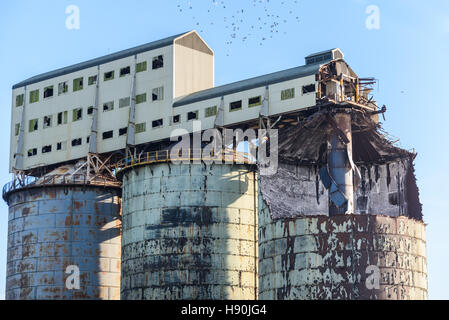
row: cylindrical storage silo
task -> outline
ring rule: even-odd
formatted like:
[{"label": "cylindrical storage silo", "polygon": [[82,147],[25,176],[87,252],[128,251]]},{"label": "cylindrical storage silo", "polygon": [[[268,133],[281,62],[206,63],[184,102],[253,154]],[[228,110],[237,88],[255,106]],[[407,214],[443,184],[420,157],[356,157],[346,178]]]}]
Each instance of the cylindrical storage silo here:
[{"label": "cylindrical storage silo", "polygon": [[161,163],[127,168],[123,173],[123,210],[122,266],[121,299],[255,299],[257,295],[257,246],[256,198],[257,193],[255,173],[245,165],[229,164],[180,164]]},{"label": "cylindrical storage silo", "polygon": [[85,184],[82,179],[66,177],[62,179],[46,175],[46,178],[27,186],[11,189],[4,194],[4,199],[8,202],[9,208],[7,277],[6,286],[6,299],[119,299],[120,275],[120,242],[121,238],[120,197],[121,188],[117,184],[106,182],[100,184],[98,179],[91,184]]},{"label": "cylindrical storage silo", "polygon": [[331,299],[335,300],[346,299],[414,300],[427,299],[427,284],[425,226],[423,222],[405,217],[393,217],[373,215],[306,216],[273,220],[266,207],[259,215],[260,262],[259,267],[259,299],[295,299],[314,300]]}]

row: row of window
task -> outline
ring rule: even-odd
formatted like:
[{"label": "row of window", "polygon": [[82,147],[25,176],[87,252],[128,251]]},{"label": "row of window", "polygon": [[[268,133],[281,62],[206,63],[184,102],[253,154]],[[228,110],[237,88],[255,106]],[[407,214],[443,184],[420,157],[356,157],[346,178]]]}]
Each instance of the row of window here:
[{"label": "row of window", "polygon": [[[163,67],[164,65],[163,55],[158,55],[160,56],[153,57],[152,65],[152,69],[155,70]],[[84,88],[84,77],[80,77],[73,80],[73,92],[79,91]],[[55,91],[53,85],[45,87],[43,91],[43,98],[45,99],[54,96]],[[37,89],[29,92],[29,104],[34,103],[39,101],[39,89]],[[60,95],[68,92],[69,89],[67,80],[58,84],[58,95]],[[147,60],[136,64],[136,72],[142,72],[147,70]],[[115,76],[115,71],[113,70],[104,73],[103,80],[106,81],[113,80]],[[121,68],[119,72],[119,77],[123,77],[131,73],[131,66],[126,66],[128,67]],[[24,100],[24,94],[20,94],[16,96],[16,107],[23,106]],[[97,75],[93,75],[88,77],[88,86],[93,85],[97,83]]]}]

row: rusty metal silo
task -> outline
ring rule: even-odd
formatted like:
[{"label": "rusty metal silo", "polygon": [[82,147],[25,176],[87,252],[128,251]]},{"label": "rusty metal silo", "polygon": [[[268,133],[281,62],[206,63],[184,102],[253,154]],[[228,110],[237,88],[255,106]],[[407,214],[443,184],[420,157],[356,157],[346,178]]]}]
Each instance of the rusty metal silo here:
[{"label": "rusty metal silo", "polygon": [[73,166],[63,166],[39,179],[18,184],[5,185],[3,196],[9,207],[7,272],[6,291],[6,299],[14,300],[19,299],[119,299],[120,275],[120,225],[120,185],[112,180],[98,176],[87,182],[85,173]]},{"label": "rusty metal silo", "polygon": [[177,164],[152,162],[145,164],[146,160],[123,169],[123,225],[121,299],[257,299],[257,223],[256,219],[257,193],[255,172],[245,164],[197,164],[189,163]]}]

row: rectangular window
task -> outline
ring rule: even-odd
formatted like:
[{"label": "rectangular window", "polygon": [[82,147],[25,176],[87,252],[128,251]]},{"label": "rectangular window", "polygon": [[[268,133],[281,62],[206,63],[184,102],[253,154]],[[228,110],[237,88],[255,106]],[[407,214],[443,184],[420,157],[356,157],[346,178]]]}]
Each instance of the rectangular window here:
[{"label": "rectangular window", "polygon": [[173,115],[172,122],[174,124],[180,123],[181,117],[180,115],[175,115],[174,117]]},{"label": "rectangular window", "polygon": [[123,98],[119,100],[119,108],[127,107],[130,106],[130,97],[125,97],[127,98]]},{"label": "rectangular window", "polygon": [[30,103],[34,103],[39,101],[39,90],[35,90],[30,92]]},{"label": "rectangular window", "polygon": [[93,110],[94,108],[95,107],[91,106],[89,108],[88,106],[87,113],[88,115],[92,115],[93,114]]},{"label": "rectangular window", "polygon": [[88,79],[88,83],[89,87],[91,85],[93,85],[97,83],[97,75],[93,75],[95,76],[90,76]]},{"label": "rectangular window", "polygon": [[20,131],[20,123],[16,123],[18,124],[15,124],[15,136],[18,136]]},{"label": "rectangular window", "polygon": [[163,125],[163,119],[157,119],[159,120],[152,121],[152,127],[155,128],[162,127]]},{"label": "rectangular window", "polygon": [[68,120],[68,113],[69,112],[66,111],[58,113],[57,118],[57,123],[58,125],[67,124]]},{"label": "rectangular window", "polygon": [[112,131],[103,132],[102,135],[103,140],[104,140],[108,139],[113,138],[113,131],[111,130]]},{"label": "rectangular window", "polygon": [[295,89],[293,88],[289,88],[291,89],[282,90],[281,93],[281,100],[286,100],[291,99],[295,97]]},{"label": "rectangular window", "polygon": [[114,102],[112,101],[110,102],[104,103],[103,106],[103,112],[112,111],[114,108]]},{"label": "rectangular window", "polygon": [[213,107],[209,107],[205,109],[205,117],[209,117],[214,116],[217,114],[217,106],[211,106]]},{"label": "rectangular window", "polygon": [[67,93],[68,91],[68,85],[67,81],[63,82],[62,82],[58,84],[58,95],[60,95],[64,93]]},{"label": "rectangular window", "polygon": [[114,79],[114,71],[112,71],[104,73],[104,81],[108,81]]},{"label": "rectangular window", "polygon": [[43,155],[44,153],[48,153],[52,151],[52,146],[50,145],[46,145],[48,146],[44,146],[43,145],[42,150]]},{"label": "rectangular window", "polygon": [[152,101],[158,101],[163,100],[164,90],[163,86],[152,90]]},{"label": "rectangular window", "polygon": [[16,96],[16,107],[22,106],[24,101],[24,94],[20,94]]},{"label": "rectangular window", "polygon": [[120,128],[119,131],[119,136],[122,136],[127,134],[127,127],[123,128]]},{"label": "rectangular window", "polygon": [[49,86],[45,88],[44,89],[44,98],[48,98],[53,96],[53,92],[54,92],[53,86]]},{"label": "rectangular window", "polygon": [[153,70],[157,69],[162,68],[164,64],[163,61],[163,55],[160,55],[156,57],[153,57],[152,64],[152,68]]},{"label": "rectangular window", "polygon": [[36,156],[37,154],[37,148],[31,148],[33,149],[29,149],[27,153],[28,155],[28,157]]},{"label": "rectangular window", "polygon": [[78,108],[73,110],[73,118],[72,120],[73,122],[77,121],[82,120],[82,108]]},{"label": "rectangular window", "polygon": [[34,119],[29,121],[29,132],[33,132],[38,130],[38,119]]},{"label": "rectangular window", "polygon": [[147,95],[145,92],[144,94],[136,95],[136,104],[138,104],[143,103],[147,101]]},{"label": "rectangular window", "polygon": [[261,96],[256,97],[250,98],[249,98],[248,102],[248,106],[249,108],[262,105],[262,100]]},{"label": "rectangular window", "polygon": [[43,123],[43,127],[44,129],[48,128],[52,126],[52,115],[48,115],[50,116],[44,116]]},{"label": "rectangular window", "polygon": [[146,131],[146,123],[138,123],[140,124],[136,124],[136,133],[141,133]]},{"label": "rectangular window", "polygon": [[229,111],[237,111],[242,109],[242,101],[240,100],[241,101],[237,101],[230,103],[230,106]]},{"label": "rectangular window", "polygon": [[71,143],[72,147],[78,146],[82,145],[82,139],[80,138],[76,138],[78,139],[73,139]]},{"label": "rectangular window", "polygon": [[147,62],[146,61],[136,64],[136,72],[142,72],[147,70]]},{"label": "rectangular window", "polygon": [[187,117],[188,122],[190,120],[197,120],[198,118],[198,111],[191,111],[193,112],[188,112]]},{"label": "rectangular window", "polygon": [[62,141],[64,142],[58,142],[57,145],[57,151],[65,151],[67,148],[67,141]]},{"label": "rectangular window", "polygon": [[74,79],[73,82],[73,90],[74,92],[79,91],[83,89],[83,79],[82,77],[80,78]]},{"label": "rectangular window", "polygon": [[130,66],[120,69],[120,77],[123,77],[129,74],[130,74]]},{"label": "rectangular window", "polygon": [[309,84],[311,85],[306,85],[302,87],[302,93],[305,94],[315,92],[316,90],[315,84]]}]

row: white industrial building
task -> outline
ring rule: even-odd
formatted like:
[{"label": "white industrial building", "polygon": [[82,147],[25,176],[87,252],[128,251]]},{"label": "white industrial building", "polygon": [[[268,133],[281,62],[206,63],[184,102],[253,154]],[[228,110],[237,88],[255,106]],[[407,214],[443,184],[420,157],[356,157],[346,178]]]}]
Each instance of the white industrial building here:
[{"label": "white industrial building", "polygon": [[[214,88],[214,53],[195,31],[185,33],[33,77],[13,86],[11,130],[10,171],[27,171],[36,168],[60,164],[86,157],[88,153],[104,154],[124,149],[128,145],[138,145],[167,139],[174,128],[183,128],[192,131],[193,120],[202,120],[202,129],[241,123],[257,119],[262,112],[264,116],[286,114],[317,105],[318,74],[322,66],[336,59],[343,60],[343,55],[338,48],[306,57],[306,65]],[[348,66],[346,73],[357,78]],[[332,92],[328,84],[326,93]],[[343,84],[335,81],[337,87]]]}]

